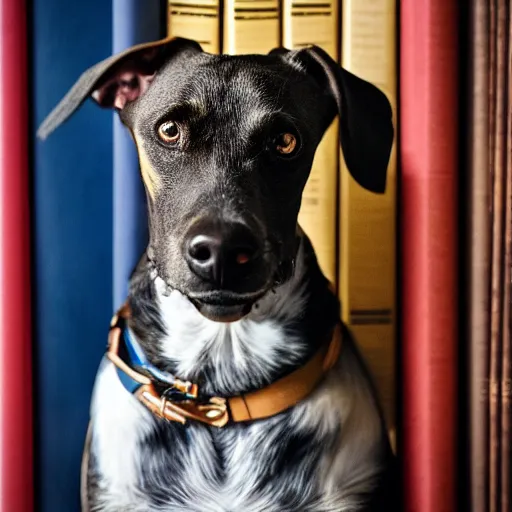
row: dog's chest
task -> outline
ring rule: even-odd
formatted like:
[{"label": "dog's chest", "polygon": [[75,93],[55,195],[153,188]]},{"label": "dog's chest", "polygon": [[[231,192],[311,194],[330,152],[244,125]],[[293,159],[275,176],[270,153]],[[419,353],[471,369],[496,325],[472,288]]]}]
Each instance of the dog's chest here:
[{"label": "dog's chest", "polygon": [[247,425],[237,425],[221,430],[193,423],[184,429],[181,425],[157,421],[133,398],[120,389],[111,368],[107,366],[100,373],[98,385],[102,387],[109,386],[109,398],[102,394],[101,405],[96,403],[93,427],[93,450],[94,471],[98,473],[98,510],[163,511],[233,512],[245,509],[255,512],[262,511],[295,510],[315,494],[316,486],[312,484],[321,454],[318,438],[312,433],[292,427],[292,419],[286,415]]},{"label": "dog's chest", "polygon": [[[360,492],[366,491],[379,470],[377,446],[379,427],[378,419],[371,409],[358,409],[364,400],[351,403],[340,394],[339,379],[334,374],[306,401],[286,413],[264,421],[232,426],[218,431],[195,423],[186,428],[170,423],[160,423],[132,396],[122,387],[112,366],[108,362],[99,372],[93,408],[92,472],[97,485],[90,496],[94,511],[113,512],[183,511],[192,512],[237,512],[243,510],[252,512],[357,510],[354,505]],[[344,438],[350,439],[350,444],[344,444]]]},{"label": "dog's chest", "polygon": [[287,432],[285,420],[246,427],[235,426],[221,432],[195,425],[190,426],[184,435],[180,427],[164,426],[141,447],[140,471],[141,489],[149,506],[166,510],[179,510],[213,512],[257,511],[300,510],[311,497],[313,490],[307,490],[301,482],[313,483],[313,473],[320,451],[312,436],[294,431]]}]

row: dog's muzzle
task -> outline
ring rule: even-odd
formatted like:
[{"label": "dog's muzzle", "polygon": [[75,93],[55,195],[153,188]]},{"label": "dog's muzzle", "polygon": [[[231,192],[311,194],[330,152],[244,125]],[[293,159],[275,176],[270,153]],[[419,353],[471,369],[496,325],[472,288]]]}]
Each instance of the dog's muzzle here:
[{"label": "dog's muzzle", "polygon": [[262,264],[263,245],[260,237],[247,224],[240,222],[220,222],[206,217],[192,224],[184,238],[183,249],[183,254],[191,271],[200,279],[210,284],[216,289],[236,290],[242,286],[248,287],[258,278],[254,274],[259,271]]},{"label": "dog's muzzle", "polygon": [[183,239],[182,254],[192,275],[190,288],[185,293],[202,315],[214,321],[230,322],[238,320],[249,313],[253,304],[268,290],[271,280],[269,274],[271,266],[265,257],[264,238],[259,229],[242,220],[232,221],[219,219],[213,215],[200,217],[189,227]]}]

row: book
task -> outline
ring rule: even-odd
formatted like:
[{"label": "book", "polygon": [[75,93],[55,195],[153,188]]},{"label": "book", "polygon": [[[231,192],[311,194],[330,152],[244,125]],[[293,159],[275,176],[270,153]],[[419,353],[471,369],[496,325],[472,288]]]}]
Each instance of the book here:
[{"label": "book", "polygon": [[489,169],[492,182],[491,219],[491,269],[490,306],[489,419],[489,498],[488,509],[492,512],[510,510],[510,491],[507,487],[510,482],[510,442],[508,428],[507,393],[510,356],[510,247],[509,243],[511,226],[510,173],[508,166],[510,146],[509,135],[510,112],[509,95],[510,43],[509,38],[510,26],[510,3],[504,0],[490,2],[490,89],[489,100],[490,120]]},{"label": "book", "polygon": [[7,0],[0,3],[0,200],[2,211],[0,218],[0,350],[0,511],[32,511],[34,506],[34,481],[32,365],[31,296],[30,227],[29,129],[28,35],[26,13],[27,6],[24,0]]},{"label": "book", "polygon": [[489,494],[488,511],[493,512],[501,512],[501,505],[503,488],[502,473],[502,400],[502,369],[505,334],[508,329],[506,322],[509,314],[504,312],[511,306],[504,301],[506,291],[505,274],[509,274],[506,264],[505,233],[507,229],[505,222],[510,213],[506,211],[507,173],[507,114],[508,110],[507,77],[509,64],[508,59],[508,1],[498,0],[490,3],[490,85],[489,103],[490,115],[490,135],[489,152],[492,196],[490,205],[491,219],[490,310],[489,413]]},{"label": "book", "polygon": [[[503,329],[504,334],[502,354],[501,385],[501,506],[501,512],[509,512],[512,508],[512,322],[510,306],[512,299],[512,156],[512,93],[510,85],[512,81],[512,25],[509,20],[507,34],[507,52],[506,56],[507,68],[507,81],[508,85],[506,101],[508,105],[506,123],[506,141],[505,145],[506,165],[505,216],[504,284],[505,288],[503,302],[504,306]],[[508,17],[512,16],[512,10],[509,5]]]},{"label": "book", "polygon": [[[80,512],[79,491],[81,459],[89,416],[91,395],[98,366],[105,351],[109,320],[112,314],[113,208],[113,146],[112,111],[99,108],[93,101],[87,101],[64,126],[43,142],[31,135],[32,154],[32,195],[33,337],[34,397],[35,497],[36,509],[41,512]],[[32,57],[30,102],[35,129],[68,91],[86,68],[112,55],[112,15],[98,15],[105,12],[105,0],[66,3],[66,9],[60,0],[39,0],[23,13],[33,28],[28,43]],[[23,477],[26,483],[31,468],[24,467]],[[12,52],[18,43],[6,47]],[[26,484],[21,493],[28,495]],[[20,510],[8,506],[7,511]]]},{"label": "book", "polygon": [[278,0],[224,0],[223,36],[222,53],[229,54],[264,54],[279,46],[280,40],[280,13]]},{"label": "book", "polygon": [[[129,279],[148,242],[148,226],[146,197],[140,174],[139,164],[136,147],[129,132],[120,120],[118,115],[114,115],[113,120],[113,290],[113,311],[117,311],[125,301],[127,296]],[[160,7],[160,3],[155,1],[142,3],[138,0],[113,0],[112,5],[113,12],[112,21],[112,52],[118,53],[136,44],[159,39],[165,35],[161,33],[161,21],[163,17]]]},{"label": "book", "polygon": [[459,510],[456,495],[456,470],[458,349],[458,284],[457,280],[458,236],[457,214],[458,210],[458,61],[459,25],[457,0],[402,0],[400,12],[400,93],[401,226],[401,283],[402,407],[401,452],[405,512],[451,512]]},{"label": "book", "polygon": [[467,293],[465,334],[468,339],[468,366],[467,371],[468,403],[469,473],[468,471],[470,493],[468,506],[472,512],[486,511],[489,493],[488,481],[489,463],[488,434],[489,430],[489,340],[490,234],[490,202],[489,169],[490,162],[488,148],[489,136],[489,0],[473,0],[470,4],[469,29],[468,115],[466,136],[467,140],[468,166],[467,209],[464,216],[467,220],[466,239],[466,271]]},{"label": "book", "polygon": [[[335,288],[337,284],[337,192],[338,182],[339,128],[338,119],[335,119],[326,132],[316,151],[310,175],[304,189],[301,206],[298,217],[299,224],[311,241],[317,257],[320,268]],[[338,60],[338,0],[284,0],[282,4],[282,46],[293,49],[314,45],[321,46],[333,59]]]},{"label": "book", "polygon": [[168,7],[168,35],[171,36],[187,38],[197,41],[201,46],[205,52],[216,54],[220,53],[221,49],[221,35],[220,0],[169,0]]},{"label": "book", "polygon": [[341,66],[378,87],[387,95],[394,111],[395,140],[389,163],[386,190],[384,194],[375,194],[360,187],[349,173],[341,154],[340,210],[339,215],[340,239],[339,291],[342,307],[342,318],[353,333],[375,379],[393,444],[395,435],[396,327],[396,143],[397,125],[396,108],[397,104],[396,9],[395,0],[345,0],[342,4],[342,19]]},{"label": "book", "polygon": [[[505,143],[504,142],[506,180],[504,206],[505,213],[504,224],[504,254],[503,277],[504,288],[503,305],[503,320],[502,324],[503,340],[501,367],[501,420],[500,424],[501,436],[501,465],[500,469],[501,477],[501,507],[500,512],[509,512],[512,508],[512,322],[510,306],[512,302],[512,115],[511,111],[512,103],[512,93],[510,85],[512,81],[512,24],[508,21],[506,33],[507,46],[505,56],[508,87],[505,100],[507,104]],[[509,21],[512,13],[509,5],[508,17]]]},{"label": "book", "polygon": [[503,302],[504,306],[503,328],[504,334],[502,354],[501,385],[501,506],[501,512],[509,512],[512,508],[512,323],[510,305],[512,301],[512,157],[512,91],[510,86],[512,82],[512,25],[510,21],[512,14],[512,9],[509,3],[508,8],[508,21],[506,34],[507,42],[506,53],[507,81],[508,85],[507,96],[506,140],[505,144],[506,164],[505,219],[504,279],[505,287]]}]

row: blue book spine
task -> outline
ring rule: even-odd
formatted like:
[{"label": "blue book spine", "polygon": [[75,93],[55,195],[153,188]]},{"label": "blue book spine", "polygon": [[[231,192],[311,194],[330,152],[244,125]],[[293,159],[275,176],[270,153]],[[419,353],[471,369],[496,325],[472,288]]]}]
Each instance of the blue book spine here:
[{"label": "blue book spine", "polygon": [[[89,417],[89,406],[95,374],[105,348],[112,305],[112,143],[111,112],[98,108],[92,101],[87,101],[70,119],[44,142],[34,140],[34,163],[32,171],[32,191],[34,279],[33,285],[34,329],[34,376],[36,471],[36,510],[43,512],[79,512],[80,463]],[[66,0],[34,0],[28,13],[31,29],[32,73],[31,77],[34,130],[73,85],[83,71],[111,54],[112,24],[110,8],[105,9],[105,1],[70,2]]]},{"label": "blue book spine", "polygon": [[[113,130],[114,149],[113,158],[114,162],[113,169],[113,308],[118,309],[126,299],[129,277],[147,245],[148,238],[147,229],[147,210],[145,194],[139,172],[139,165],[135,145],[127,130],[115,114]],[[112,9],[113,54],[119,52],[136,44],[159,39],[164,36],[161,30],[163,18],[165,14],[162,10],[160,0],[113,0]]]}]

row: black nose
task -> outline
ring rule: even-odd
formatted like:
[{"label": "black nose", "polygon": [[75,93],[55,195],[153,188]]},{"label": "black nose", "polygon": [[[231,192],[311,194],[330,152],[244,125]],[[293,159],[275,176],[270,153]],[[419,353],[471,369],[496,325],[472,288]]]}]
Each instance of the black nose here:
[{"label": "black nose", "polygon": [[208,220],[195,222],[185,237],[184,250],[184,256],[192,272],[202,279],[222,288],[230,288],[236,280],[244,279],[255,269],[255,265],[261,254],[258,238],[249,227],[242,223],[234,222],[225,222],[221,223]]}]

